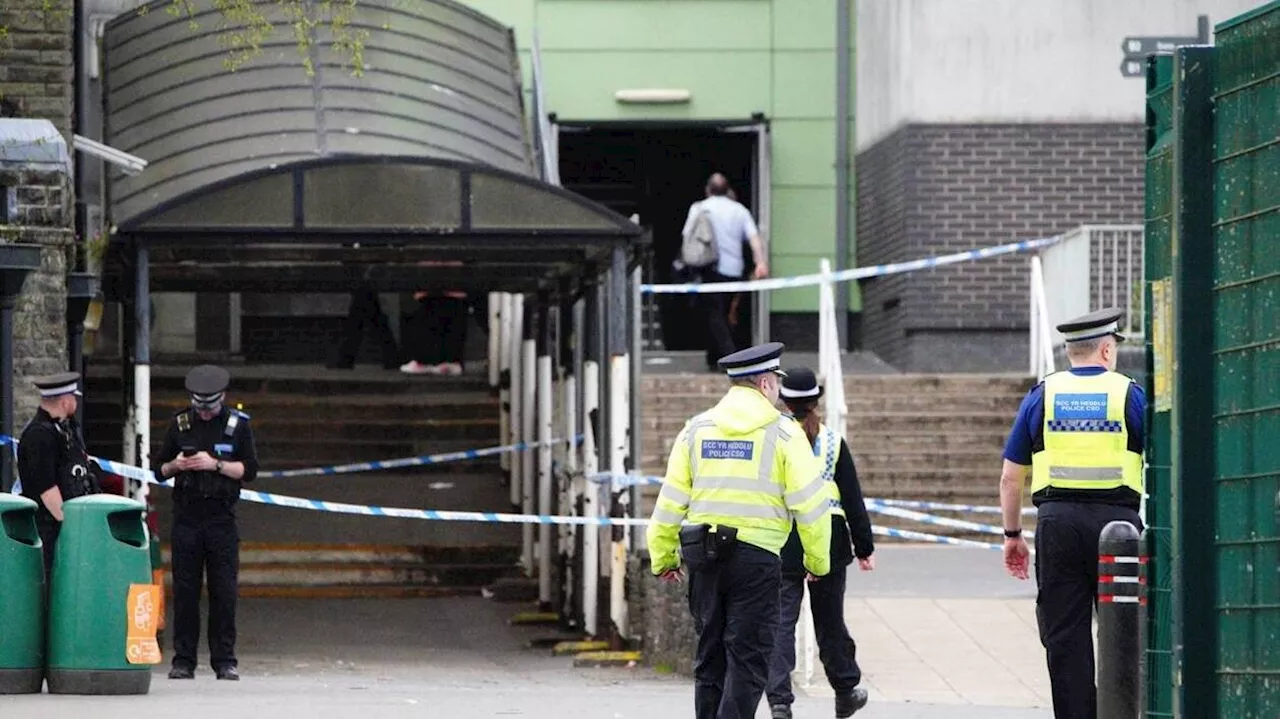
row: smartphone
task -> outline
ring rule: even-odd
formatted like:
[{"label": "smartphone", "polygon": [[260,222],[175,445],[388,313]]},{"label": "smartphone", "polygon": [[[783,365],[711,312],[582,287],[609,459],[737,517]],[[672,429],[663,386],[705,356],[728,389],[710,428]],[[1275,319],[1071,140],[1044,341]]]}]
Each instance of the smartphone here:
[{"label": "smartphone", "polygon": [[186,457],[190,457],[195,455],[197,451],[194,447],[188,446],[184,446],[182,449],[182,455]]}]

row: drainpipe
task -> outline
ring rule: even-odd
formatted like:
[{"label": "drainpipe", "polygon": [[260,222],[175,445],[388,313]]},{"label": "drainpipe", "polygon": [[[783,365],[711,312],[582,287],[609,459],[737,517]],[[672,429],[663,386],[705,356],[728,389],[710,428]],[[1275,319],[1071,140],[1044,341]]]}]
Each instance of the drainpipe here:
[{"label": "drainpipe", "polygon": [[[836,192],[837,196],[836,217],[835,268],[837,272],[848,267],[850,228],[850,170],[851,166],[849,129],[851,110],[850,106],[851,54],[851,10],[852,0],[837,0],[836,87]],[[835,306],[840,351],[848,350],[847,332],[849,307],[849,288],[847,283],[840,283],[836,289]]]}]

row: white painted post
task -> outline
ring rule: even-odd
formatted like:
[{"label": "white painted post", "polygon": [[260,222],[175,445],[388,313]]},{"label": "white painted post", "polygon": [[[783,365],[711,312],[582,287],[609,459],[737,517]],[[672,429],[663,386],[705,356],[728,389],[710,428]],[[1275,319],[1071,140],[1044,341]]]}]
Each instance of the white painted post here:
[{"label": "white painted post", "polygon": [[[587,479],[585,484],[584,517],[591,518],[600,516],[599,497],[599,486],[592,478],[600,471],[596,450],[596,438],[589,418],[599,405],[599,365],[594,361],[588,360],[583,363],[583,377],[582,382],[584,418],[583,427],[583,473]],[[584,525],[582,567],[584,628],[587,635],[591,637],[599,636],[598,617],[598,589],[600,574],[599,526],[594,525]]]},{"label": "white painted post", "polygon": [[[522,351],[523,325],[523,295],[514,294],[511,299],[511,316],[508,325],[510,334],[508,355],[510,362],[511,387],[510,392],[510,435],[507,444],[519,444],[523,437],[522,421],[523,381]],[[521,503],[523,477],[521,468],[523,452],[510,452],[510,473],[509,480],[510,500],[513,507],[519,507]]]},{"label": "white painted post", "polygon": [[[532,338],[523,341],[522,384],[521,388],[522,440],[527,446],[535,443],[537,434],[536,419],[537,387],[536,342]],[[520,452],[522,476],[521,489],[521,511],[525,514],[533,514],[535,507],[535,471],[536,458],[532,450],[526,449]],[[523,544],[523,562],[526,576],[532,577],[535,568],[534,547],[534,526],[525,522],[522,526]]]},{"label": "white painted post", "polygon": [[492,292],[488,294],[488,382],[491,389],[499,388],[501,365],[501,335],[500,331],[501,311],[501,293]]},{"label": "white painted post", "polygon": [[[577,471],[578,467],[577,458],[578,445],[573,441],[577,434],[576,421],[576,407],[577,397],[576,386],[578,369],[571,366],[567,371],[562,383],[563,397],[563,435],[567,443],[566,448],[564,468],[566,483],[562,501],[563,513],[572,516],[577,514],[578,499],[581,495],[583,481]],[[579,528],[575,525],[564,526],[561,536],[560,552],[567,558],[563,565],[565,574],[562,583],[565,589],[565,609],[573,608],[575,599],[575,585],[577,578],[576,557],[576,547]]]},{"label": "white painted post", "polygon": [[[510,442],[511,410],[511,377],[513,373],[511,369],[511,337],[512,295],[508,293],[494,293],[498,298],[498,323],[491,341],[496,341],[498,354],[500,423],[499,443],[504,444]],[[511,458],[507,452],[500,455],[500,467],[505,473],[511,470]],[[505,385],[500,381],[502,372],[508,373]]]},{"label": "white painted post", "polygon": [[[624,354],[611,357],[610,400],[610,472],[614,478],[625,476],[630,413],[629,400],[630,371],[628,354]],[[620,636],[628,637],[628,609],[625,593],[625,587],[630,527],[626,525],[622,532],[614,534],[611,556],[612,564],[610,578],[610,616]],[[628,490],[621,493],[625,516],[629,516],[633,510],[626,500],[630,494]]]},{"label": "white painted post", "polygon": [[[538,403],[538,443],[538,514],[545,516],[552,515],[552,491],[553,487],[552,466],[552,455],[555,449],[549,444],[552,437],[552,388],[551,358],[548,354],[537,357],[538,371],[537,399]],[[551,606],[552,594],[552,557],[551,524],[538,524],[539,594],[540,608],[545,611]]]},{"label": "white painted post", "polygon": [[[135,365],[134,407],[135,429],[137,436],[138,455],[135,465],[145,469],[150,467],[150,442],[151,422],[150,418],[151,398],[151,368],[149,364],[140,363]],[[126,492],[146,507],[149,494],[149,485],[145,482],[136,482],[128,481],[126,487],[132,486],[132,492]]]}]

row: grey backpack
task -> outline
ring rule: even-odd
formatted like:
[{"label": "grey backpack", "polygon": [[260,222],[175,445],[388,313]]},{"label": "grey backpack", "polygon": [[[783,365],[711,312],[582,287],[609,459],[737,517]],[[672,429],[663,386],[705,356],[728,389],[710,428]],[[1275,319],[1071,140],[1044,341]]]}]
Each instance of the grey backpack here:
[{"label": "grey backpack", "polygon": [[711,223],[709,210],[699,204],[690,233],[684,236],[681,248],[681,260],[686,267],[699,269],[715,265],[718,261],[718,249],[713,227]]}]

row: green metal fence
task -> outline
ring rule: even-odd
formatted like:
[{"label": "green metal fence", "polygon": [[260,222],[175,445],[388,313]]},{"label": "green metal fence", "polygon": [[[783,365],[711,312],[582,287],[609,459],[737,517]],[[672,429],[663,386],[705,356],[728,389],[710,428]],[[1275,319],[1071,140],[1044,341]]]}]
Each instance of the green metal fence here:
[{"label": "green metal fence", "polygon": [[1148,717],[1275,719],[1280,716],[1280,4],[1278,0],[1216,27],[1215,47],[1179,47],[1172,56],[1151,58],[1148,67],[1148,135],[1146,225],[1148,320],[1150,328],[1148,516],[1151,555],[1146,666]]}]

